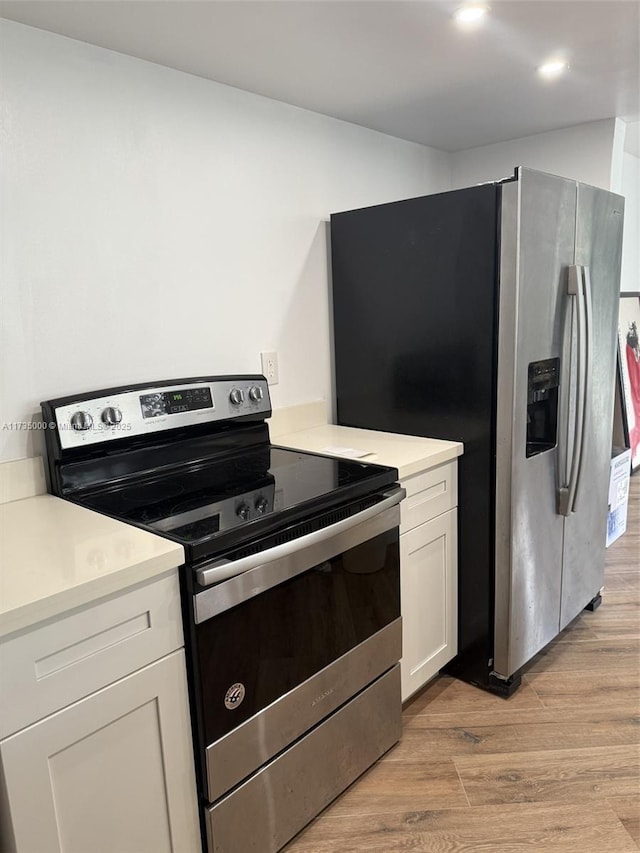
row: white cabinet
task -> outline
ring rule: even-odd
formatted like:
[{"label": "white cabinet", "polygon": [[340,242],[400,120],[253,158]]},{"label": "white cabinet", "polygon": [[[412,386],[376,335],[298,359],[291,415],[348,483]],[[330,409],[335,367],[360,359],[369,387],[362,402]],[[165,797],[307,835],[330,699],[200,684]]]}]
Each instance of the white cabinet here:
[{"label": "white cabinet", "polygon": [[[17,636],[0,645],[0,676],[10,678],[15,689],[10,713],[3,679],[2,718],[4,730],[22,720],[22,728],[0,741],[0,849],[20,853],[196,853],[201,850],[197,805],[177,580],[174,576],[151,582]],[[49,710],[66,701],[65,706],[24,727],[32,705]]]},{"label": "white cabinet", "polygon": [[401,609],[403,621],[403,656],[401,661],[402,695],[403,702],[434,676],[457,652],[457,465],[455,461],[433,468],[402,481],[408,494],[401,506],[400,548],[401,568]]}]

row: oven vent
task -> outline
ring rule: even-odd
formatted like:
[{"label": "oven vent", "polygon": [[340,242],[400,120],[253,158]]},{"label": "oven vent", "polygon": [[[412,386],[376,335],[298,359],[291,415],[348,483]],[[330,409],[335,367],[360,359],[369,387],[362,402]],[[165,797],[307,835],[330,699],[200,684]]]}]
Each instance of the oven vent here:
[{"label": "oven vent", "polygon": [[371,495],[363,498],[357,502],[337,509],[309,520],[301,522],[259,540],[233,552],[228,558],[236,560],[300,538],[308,534],[341,521],[378,503],[380,499],[380,495]]}]

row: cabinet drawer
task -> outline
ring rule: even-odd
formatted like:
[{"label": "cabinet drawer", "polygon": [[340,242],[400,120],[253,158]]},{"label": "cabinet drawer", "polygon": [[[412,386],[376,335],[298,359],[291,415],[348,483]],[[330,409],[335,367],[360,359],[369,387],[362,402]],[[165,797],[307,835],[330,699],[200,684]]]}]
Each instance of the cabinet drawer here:
[{"label": "cabinet drawer", "polygon": [[0,681],[3,697],[0,706],[0,739],[80,699],[184,645],[177,571],[173,573],[101,600],[94,604],[38,626],[6,640],[0,644]]},{"label": "cabinet drawer", "polygon": [[405,479],[401,482],[407,493],[401,504],[401,523],[400,532],[404,533],[457,506],[457,462],[453,461],[438,466],[427,471]]}]

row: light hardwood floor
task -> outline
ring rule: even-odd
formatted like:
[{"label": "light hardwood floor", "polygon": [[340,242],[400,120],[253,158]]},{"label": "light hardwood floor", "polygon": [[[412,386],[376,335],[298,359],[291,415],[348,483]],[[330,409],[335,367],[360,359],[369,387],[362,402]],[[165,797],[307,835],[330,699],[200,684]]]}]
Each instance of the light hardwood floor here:
[{"label": "light hardwood floor", "polygon": [[627,533],[607,550],[603,605],[593,613],[584,612],[526,668],[521,688],[508,702],[448,677],[438,677],[405,707],[402,741],[368,771],[284,849],[289,853],[342,853],[412,851],[431,853],[624,853],[639,853],[640,839],[640,471],[632,479]]}]

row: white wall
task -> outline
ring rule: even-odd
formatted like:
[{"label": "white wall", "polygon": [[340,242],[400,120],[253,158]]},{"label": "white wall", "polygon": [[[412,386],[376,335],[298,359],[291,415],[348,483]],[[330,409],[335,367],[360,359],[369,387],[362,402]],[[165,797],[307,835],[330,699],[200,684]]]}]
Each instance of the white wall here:
[{"label": "white wall", "polygon": [[[42,399],[122,383],[211,373],[260,372],[259,350],[274,349],[279,353],[281,383],[273,388],[273,403],[279,407],[330,395],[327,244],[327,219],[331,212],[450,188],[450,155],[149,63],[14,23],[0,21],[3,136],[0,224],[2,299],[0,423],[29,420]],[[0,460],[32,455],[36,446],[27,431],[0,431]]]},{"label": "white wall", "polygon": [[471,149],[452,154],[452,179],[454,187],[462,187],[512,176],[515,166],[526,166],[607,189],[611,188],[612,159],[614,154],[614,141],[619,124],[615,119],[608,119]]},{"label": "white wall", "polygon": [[621,278],[621,292],[640,292],[640,158],[630,153],[625,152],[623,156],[621,189],[621,193],[625,196],[625,213]]}]

